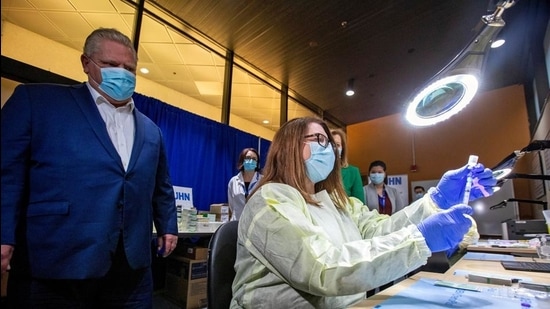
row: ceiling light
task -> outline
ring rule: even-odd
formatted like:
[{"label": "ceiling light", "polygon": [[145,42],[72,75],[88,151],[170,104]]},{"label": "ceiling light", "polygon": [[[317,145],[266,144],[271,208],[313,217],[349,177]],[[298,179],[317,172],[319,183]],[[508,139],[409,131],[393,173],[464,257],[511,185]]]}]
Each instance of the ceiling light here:
[{"label": "ceiling light", "polygon": [[267,120],[263,120],[262,123],[264,124],[268,124],[271,123]]},{"label": "ceiling light", "polygon": [[353,79],[349,79],[347,84],[346,93],[347,96],[353,96],[355,94],[354,89],[354,79],[352,78]]},{"label": "ceiling light", "polygon": [[505,40],[503,39],[499,39],[495,40],[492,44],[491,42],[491,48],[497,48],[502,46],[505,42]]},{"label": "ceiling light", "polygon": [[482,16],[481,20],[482,26],[480,32],[473,39],[470,44],[428,82],[409,104],[406,113],[407,120],[413,125],[422,126],[432,125],[445,120],[456,114],[466,106],[474,97],[478,89],[478,84],[484,70],[491,44],[506,23],[502,19],[503,11],[515,4],[515,0],[502,0],[497,3],[496,8],[493,14]]},{"label": "ceiling light", "polygon": [[140,72],[144,74],[148,74],[149,73],[149,69],[148,69],[144,67],[140,69]]}]

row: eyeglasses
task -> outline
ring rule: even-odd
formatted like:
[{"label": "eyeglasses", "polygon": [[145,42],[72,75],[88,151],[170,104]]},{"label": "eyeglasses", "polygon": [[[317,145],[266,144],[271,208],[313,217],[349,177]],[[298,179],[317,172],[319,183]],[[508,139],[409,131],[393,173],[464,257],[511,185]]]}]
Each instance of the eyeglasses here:
[{"label": "eyeglasses", "polygon": [[328,137],[320,133],[314,133],[316,134],[312,134],[304,136],[304,138],[309,140],[310,141],[315,141],[311,138],[315,137],[319,145],[325,148],[329,145],[330,141],[329,141]]},{"label": "eyeglasses", "polygon": [[252,160],[257,161],[259,160],[255,157],[247,156],[246,155],[245,160]]}]

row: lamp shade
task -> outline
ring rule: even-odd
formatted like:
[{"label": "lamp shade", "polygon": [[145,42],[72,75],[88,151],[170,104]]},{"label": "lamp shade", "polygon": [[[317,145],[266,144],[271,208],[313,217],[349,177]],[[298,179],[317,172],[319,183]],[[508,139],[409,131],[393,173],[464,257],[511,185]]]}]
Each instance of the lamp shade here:
[{"label": "lamp shade", "polygon": [[506,23],[501,18],[503,11],[515,4],[514,0],[499,1],[494,14],[482,16],[481,21],[482,28],[465,49],[461,51],[458,55],[429,81],[411,100],[406,111],[406,119],[412,124],[418,126],[425,126],[432,125],[445,120],[456,114],[470,103],[477,91],[492,43]]}]

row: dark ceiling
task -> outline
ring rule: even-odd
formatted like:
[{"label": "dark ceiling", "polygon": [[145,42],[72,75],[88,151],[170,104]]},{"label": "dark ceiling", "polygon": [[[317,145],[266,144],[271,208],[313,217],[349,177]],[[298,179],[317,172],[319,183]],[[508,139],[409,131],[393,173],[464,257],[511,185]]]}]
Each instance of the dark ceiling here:
[{"label": "dark ceiling", "polygon": [[[298,99],[305,100],[321,108],[328,119],[335,119],[342,124],[348,125],[398,113],[403,113],[407,102],[413,94],[460,52],[475,36],[479,28],[481,16],[494,12],[497,0],[267,0],[263,1],[243,0],[203,0],[199,1],[157,0],[157,4],[171,12],[193,27],[274,78],[288,85],[289,89],[299,94]],[[504,12],[503,17],[506,24],[500,34],[507,36],[507,44],[491,52],[481,87],[482,91],[523,83],[529,75],[527,56],[534,46],[542,51],[542,38],[548,22],[549,5],[547,0],[518,0],[514,6]],[[355,97],[346,97],[344,93],[347,81],[354,78]]]}]

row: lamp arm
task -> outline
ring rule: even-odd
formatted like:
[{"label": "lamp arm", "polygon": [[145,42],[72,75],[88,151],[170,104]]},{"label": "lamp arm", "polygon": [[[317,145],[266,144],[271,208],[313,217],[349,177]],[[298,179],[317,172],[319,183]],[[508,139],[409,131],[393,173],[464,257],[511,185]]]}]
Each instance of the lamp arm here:
[{"label": "lamp arm", "polygon": [[512,179],[518,178],[527,179],[546,180],[550,180],[550,175],[544,175],[530,174],[512,173],[508,175],[503,178]]},{"label": "lamp arm", "polygon": [[527,152],[544,150],[550,148],[550,140],[536,140],[532,142],[527,146],[520,151],[522,152]]},{"label": "lamp arm", "polygon": [[522,199],[511,198],[506,200],[509,202],[520,202],[536,204],[540,204],[542,205],[547,203],[543,201],[532,200]]},{"label": "lamp arm", "polygon": [[488,208],[491,210],[507,207],[507,203],[510,202],[520,202],[526,203],[537,204],[542,205],[544,210],[548,210],[548,202],[542,201],[532,200],[522,199],[510,198]]},{"label": "lamp arm", "polygon": [[489,209],[492,210],[496,209],[503,208],[507,207],[507,200],[505,200],[497,204],[490,207]]},{"label": "lamp arm", "polygon": [[526,203],[537,204],[542,205],[544,210],[547,210],[548,208],[548,202],[542,201],[531,200],[519,199],[512,198],[510,199],[506,200],[510,202],[513,201]]},{"label": "lamp arm", "polygon": [[504,0],[497,3],[496,8],[493,14],[487,15],[483,17],[485,21],[485,19],[489,22],[503,22],[502,19],[502,15],[506,9],[510,8],[514,5],[516,1],[514,0]]}]

